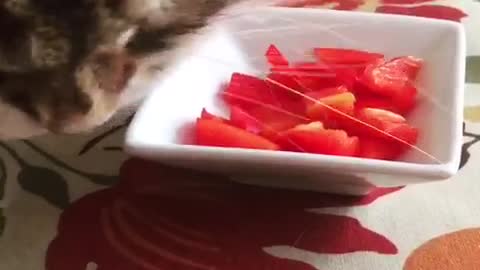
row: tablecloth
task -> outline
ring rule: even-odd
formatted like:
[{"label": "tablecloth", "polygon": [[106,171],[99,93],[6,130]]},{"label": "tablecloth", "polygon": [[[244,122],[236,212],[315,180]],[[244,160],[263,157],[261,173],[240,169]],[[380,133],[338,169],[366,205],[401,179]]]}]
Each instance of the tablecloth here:
[{"label": "tablecloth", "polygon": [[402,14],[460,21],[466,26],[468,45],[464,140],[461,171],[454,178],[442,182],[389,189],[378,189],[364,197],[346,197],[309,192],[253,187],[227,181],[219,176],[169,168],[129,157],[121,151],[124,131],[128,123],[81,136],[48,136],[32,140],[6,143],[0,142],[0,269],[5,270],[160,270],[189,269],[250,270],[261,269],[320,270],[459,270],[480,269],[480,106],[480,20],[480,2],[472,0],[455,1],[407,0],[306,0],[303,4],[314,7]]}]

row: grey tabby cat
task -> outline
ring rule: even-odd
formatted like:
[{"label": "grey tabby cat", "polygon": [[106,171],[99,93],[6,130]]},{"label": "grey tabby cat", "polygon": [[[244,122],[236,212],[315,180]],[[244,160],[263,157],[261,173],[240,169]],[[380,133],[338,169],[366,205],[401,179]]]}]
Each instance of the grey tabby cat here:
[{"label": "grey tabby cat", "polygon": [[[58,133],[71,133],[89,130],[102,124],[123,107],[136,98],[124,98],[125,92],[133,77],[147,73],[150,67],[145,64],[152,54],[166,55],[180,45],[182,38],[193,33],[207,24],[209,18],[216,15],[225,8],[243,0],[0,0],[0,139],[25,138],[48,131]],[[161,69],[168,64],[167,57],[161,57],[152,65]]]}]

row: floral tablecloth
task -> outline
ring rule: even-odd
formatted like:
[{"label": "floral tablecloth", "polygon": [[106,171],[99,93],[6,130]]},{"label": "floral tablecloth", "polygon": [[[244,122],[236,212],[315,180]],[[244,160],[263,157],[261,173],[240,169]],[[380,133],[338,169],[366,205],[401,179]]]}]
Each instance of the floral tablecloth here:
[{"label": "floral tablecloth", "polygon": [[391,189],[379,189],[362,198],[345,197],[302,191],[280,190],[247,186],[226,181],[219,176],[178,170],[127,157],[121,150],[123,133],[127,124],[96,132],[90,136],[46,137],[34,140],[0,144],[0,270],[162,270],[205,270],[209,269],[228,270],[282,269],[295,270],[390,270],[467,270],[480,269],[480,113],[480,24],[480,2],[472,0],[455,1],[397,0],[364,1],[360,0],[306,0],[303,4],[317,7],[403,14],[461,21],[467,29],[468,47],[464,143],[461,169],[457,176],[444,182]]}]

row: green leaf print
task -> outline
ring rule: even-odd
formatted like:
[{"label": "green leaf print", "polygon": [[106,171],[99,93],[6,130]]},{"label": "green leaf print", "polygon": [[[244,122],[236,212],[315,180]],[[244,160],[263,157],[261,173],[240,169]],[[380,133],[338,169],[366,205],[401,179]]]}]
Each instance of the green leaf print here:
[{"label": "green leaf print", "polygon": [[466,82],[469,83],[480,83],[480,56],[469,56],[468,58],[467,56],[466,71]]},{"label": "green leaf print", "polygon": [[57,172],[48,168],[33,166],[25,164],[20,172],[18,176],[18,182],[23,189],[43,198],[53,205],[61,209],[65,209],[69,204],[69,198],[68,187],[65,179]]},{"label": "green leaf print", "polygon": [[[44,199],[51,204],[61,209],[66,208],[69,204],[69,197],[68,186],[65,178],[57,172],[51,169],[45,167],[35,166],[31,164],[18,155],[18,153],[11,147],[6,144],[0,142],[0,147],[4,148],[17,162],[20,168],[20,172],[18,173],[17,180],[22,189],[38,196]],[[0,161],[0,170],[3,164]],[[3,166],[5,168],[4,163]]]}]

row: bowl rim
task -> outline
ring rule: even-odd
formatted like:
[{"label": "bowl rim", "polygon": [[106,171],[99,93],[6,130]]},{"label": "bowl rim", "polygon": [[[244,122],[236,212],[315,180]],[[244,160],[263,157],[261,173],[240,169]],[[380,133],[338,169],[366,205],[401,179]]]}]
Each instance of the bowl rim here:
[{"label": "bowl rim", "polygon": [[461,23],[451,21],[420,17],[392,14],[373,13],[304,8],[272,7],[260,7],[251,12],[274,12],[296,14],[333,14],[347,18],[356,17],[360,19],[374,17],[379,20],[395,21],[397,23],[408,21],[419,23],[427,23],[444,27],[450,27],[456,37],[457,47],[455,62],[455,76],[451,76],[456,85],[452,95],[455,100],[452,107],[453,120],[451,126],[455,126],[455,133],[451,142],[453,146],[452,154],[442,163],[420,163],[400,161],[391,161],[339,156],[279,151],[272,151],[187,145],[172,143],[151,142],[145,143],[137,131],[139,125],[149,125],[143,121],[143,114],[150,98],[155,95],[154,91],[144,100],[129,126],[126,133],[124,147],[125,151],[130,154],[152,159],[163,157],[192,158],[210,160],[215,160],[215,156],[224,159],[241,160],[254,159],[282,161],[288,160],[292,165],[320,164],[324,167],[337,168],[362,173],[401,174],[408,176],[413,176],[425,178],[445,179],[455,175],[458,170],[461,158],[463,115],[463,93],[465,85],[466,41],[464,29]]}]

